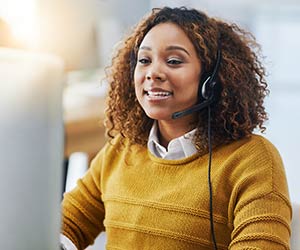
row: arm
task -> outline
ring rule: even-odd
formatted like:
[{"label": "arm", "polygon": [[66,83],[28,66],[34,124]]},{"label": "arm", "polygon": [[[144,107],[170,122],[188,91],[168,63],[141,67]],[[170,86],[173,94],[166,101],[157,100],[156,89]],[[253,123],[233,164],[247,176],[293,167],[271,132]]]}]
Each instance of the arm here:
[{"label": "arm", "polygon": [[104,230],[103,221],[105,212],[103,204],[101,200],[100,179],[101,163],[104,152],[104,148],[92,162],[90,167],[84,177],[77,182],[77,187],[65,194],[62,204],[62,234],[72,241],[78,250],[84,249],[88,245],[92,244],[97,235]]},{"label": "arm", "polygon": [[231,236],[232,240],[229,249],[233,250],[242,249],[270,249],[274,250],[289,249],[289,242],[291,233],[290,229],[291,219],[291,209],[286,178],[282,162],[277,150],[268,142],[264,142],[264,150],[258,153],[249,151],[246,153],[252,156],[243,162],[244,165],[239,173],[240,177],[234,189],[231,201],[232,220],[234,227]]},{"label": "arm", "polygon": [[280,194],[274,193],[270,193],[268,194],[244,204],[244,205],[235,212],[234,227],[232,234],[232,240],[229,249],[233,250],[242,249],[267,249],[278,250],[280,249],[289,250],[289,241],[291,232],[290,229],[290,217],[291,212],[289,204]]}]

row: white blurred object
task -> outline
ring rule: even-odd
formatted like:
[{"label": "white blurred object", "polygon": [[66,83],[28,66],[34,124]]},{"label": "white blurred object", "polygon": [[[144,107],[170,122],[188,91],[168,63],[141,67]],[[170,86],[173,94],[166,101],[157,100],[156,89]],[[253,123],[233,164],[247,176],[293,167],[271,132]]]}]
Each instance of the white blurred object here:
[{"label": "white blurred object", "polygon": [[293,208],[293,215],[291,231],[292,231],[291,240],[291,250],[300,250],[300,206],[298,203],[294,203],[292,204]]},{"label": "white blurred object", "polygon": [[58,57],[42,53],[35,53],[21,50],[0,48],[0,157],[1,161],[0,168],[2,175],[0,186],[1,193],[0,200],[0,249],[11,250],[32,250],[36,249],[53,250],[59,248],[60,215],[60,208],[62,184],[62,174],[64,145],[63,141],[62,96],[63,85],[65,78],[63,61]]},{"label": "white blurred object", "polygon": [[82,152],[75,152],[70,155],[69,159],[67,176],[66,178],[66,182],[65,191],[67,192],[73,189],[76,185],[77,180],[83,176],[87,170],[88,168],[88,156],[86,153]]}]

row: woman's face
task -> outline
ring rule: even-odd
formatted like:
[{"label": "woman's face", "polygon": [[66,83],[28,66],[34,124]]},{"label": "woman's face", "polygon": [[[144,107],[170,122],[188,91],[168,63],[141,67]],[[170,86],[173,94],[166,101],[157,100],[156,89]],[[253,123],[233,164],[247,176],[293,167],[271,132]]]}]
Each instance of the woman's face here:
[{"label": "woman's face", "polygon": [[170,120],[173,113],[179,111],[186,109],[194,105],[197,101],[197,97],[201,68],[200,61],[197,56],[196,50],[189,38],[181,28],[175,24],[171,23],[162,23],[153,27],[145,36],[139,48],[137,58],[137,64],[135,68],[134,75],[135,90],[138,101],[148,116],[153,119],[160,120]]}]

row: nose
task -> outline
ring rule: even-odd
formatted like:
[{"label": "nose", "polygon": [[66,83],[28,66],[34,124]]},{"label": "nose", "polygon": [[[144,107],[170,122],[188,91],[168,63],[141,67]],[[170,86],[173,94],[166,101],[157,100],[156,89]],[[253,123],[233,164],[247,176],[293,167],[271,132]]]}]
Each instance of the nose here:
[{"label": "nose", "polygon": [[166,75],[161,68],[162,67],[156,66],[153,65],[152,67],[148,69],[146,76],[146,78],[147,80],[158,81],[162,82],[165,81],[166,77]]}]

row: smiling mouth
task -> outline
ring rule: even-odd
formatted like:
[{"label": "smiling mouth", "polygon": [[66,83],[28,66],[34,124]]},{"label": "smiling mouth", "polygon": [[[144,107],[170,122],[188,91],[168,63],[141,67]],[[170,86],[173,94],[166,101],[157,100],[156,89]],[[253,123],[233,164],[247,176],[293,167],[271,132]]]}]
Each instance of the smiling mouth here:
[{"label": "smiling mouth", "polygon": [[166,91],[145,91],[146,94],[148,98],[158,100],[166,99],[172,95],[172,92]]},{"label": "smiling mouth", "polygon": [[160,92],[154,91],[146,91],[147,95],[150,96],[154,97],[157,96],[163,97],[165,96],[169,96],[173,93],[167,91],[163,91],[165,92],[161,91]]}]

